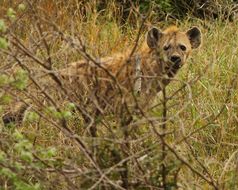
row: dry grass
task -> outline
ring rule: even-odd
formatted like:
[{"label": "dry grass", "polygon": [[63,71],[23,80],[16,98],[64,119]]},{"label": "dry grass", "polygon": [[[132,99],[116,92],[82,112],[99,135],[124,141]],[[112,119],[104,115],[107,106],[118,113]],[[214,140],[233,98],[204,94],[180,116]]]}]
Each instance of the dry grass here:
[{"label": "dry grass", "polygon": [[[118,189],[122,184],[121,171],[127,167],[131,189],[159,189],[162,183],[161,168],[161,163],[165,164],[168,172],[167,179],[167,189],[212,189],[216,187],[220,189],[238,189],[237,178],[237,163],[238,113],[237,76],[238,68],[237,23],[218,20],[212,21],[204,21],[188,17],[182,21],[172,21],[156,23],[154,16],[149,16],[143,29],[143,34],[151,24],[155,24],[160,28],[176,22],[183,30],[195,25],[202,29],[203,37],[203,46],[195,52],[189,62],[176,77],[176,79],[167,87],[167,96],[171,95],[186,84],[174,97],[167,102],[167,130],[163,131],[159,122],[154,125],[157,131],[169,133],[165,138],[166,143],[177,153],[172,152],[166,146],[166,159],[162,159],[161,141],[150,122],[141,123],[143,117],[135,115],[132,123],[128,125],[130,130],[129,136],[126,140],[124,131],[114,114],[98,119],[98,137],[92,138],[87,134],[81,115],[77,112],[67,121],[69,129],[84,142],[89,151],[93,145],[98,149],[94,157],[102,172],[106,172],[106,177],[94,188],[99,189]],[[84,8],[72,0],[65,3],[58,1],[38,1],[38,14],[41,19],[43,33],[48,34],[46,38],[50,48],[54,68],[61,68],[69,63],[82,58],[76,50],[55,34],[55,29],[43,19],[46,18],[55,23],[64,33],[76,39],[80,37],[85,42],[88,53],[95,57],[103,57],[132,48],[142,20],[140,16],[135,11],[131,13],[136,20],[132,26],[126,22],[122,27],[120,18],[121,14],[113,1],[109,1],[107,8],[101,12],[97,12],[95,5],[91,1],[84,4]],[[31,171],[46,173],[44,177],[28,172],[23,175],[28,184],[40,183],[39,189],[89,189],[100,179],[101,175],[90,161],[81,147],[59,123],[55,125],[54,121],[58,120],[52,113],[48,114],[43,110],[48,109],[48,105],[35,101],[39,112],[46,116],[39,121],[24,123],[23,127],[17,129],[33,144],[33,149],[28,151],[41,158],[41,150],[52,146],[57,150],[57,154],[45,159],[46,165],[38,170],[32,163]],[[7,20],[10,29],[38,58],[43,60],[47,57],[47,53],[42,44],[37,47],[35,42],[40,41],[41,37],[31,10],[25,13],[17,13],[20,18],[16,23]],[[14,146],[14,140],[10,142],[12,132],[2,128],[2,133],[6,142],[0,140],[0,151],[7,153],[10,161],[18,160],[18,156],[5,148]],[[12,99],[24,99],[27,94],[33,95],[43,102],[42,95],[36,89],[31,87],[24,91],[20,91],[17,97]],[[5,72],[5,65],[14,65],[16,61],[0,51],[1,72]],[[163,108],[161,104],[146,114],[161,121]],[[0,177],[0,186],[4,189],[15,189],[8,177]],[[27,57],[22,57],[23,62],[29,64],[32,71],[36,72],[42,68]],[[8,2],[4,1],[5,8],[0,11],[3,16],[9,6]],[[9,92],[9,89],[1,88],[3,92],[15,94],[15,90]],[[20,157],[20,163],[27,169],[26,164]],[[63,109],[67,108],[66,103],[58,106]],[[38,79],[40,84],[45,84],[45,80]],[[189,164],[190,168],[181,160],[185,160]],[[194,170],[198,171],[203,177],[199,176]],[[156,103],[161,103],[160,96]],[[209,181],[214,180],[214,187]],[[12,51],[18,52],[15,46]],[[1,167],[5,165],[0,160]],[[141,34],[141,41],[145,38]],[[175,155],[179,154],[180,159]],[[204,180],[204,176],[208,181]]]}]

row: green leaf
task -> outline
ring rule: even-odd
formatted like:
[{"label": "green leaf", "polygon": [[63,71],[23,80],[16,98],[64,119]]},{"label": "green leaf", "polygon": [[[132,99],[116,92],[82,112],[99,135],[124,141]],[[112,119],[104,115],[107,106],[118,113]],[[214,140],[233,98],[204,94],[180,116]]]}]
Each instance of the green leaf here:
[{"label": "green leaf", "polygon": [[52,106],[51,106],[46,109],[46,113],[51,116],[52,116],[57,119],[62,119],[62,114],[56,110],[56,108]]},{"label": "green leaf", "polygon": [[27,150],[31,150],[32,149],[32,145],[29,141],[25,139],[21,139],[18,143],[15,144],[14,148],[17,152],[21,152]]},{"label": "green leaf", "polygon": [[19,90],[24,90],[27,86],[28,81],[29,77],[28,79],[28,75],[27,71],[21,69],[16,72],[15,81],[13,81],[13,86],[17,88]]},{"label": "green leaf", "polygon": [[7,104],[11,103],[12,99],[12,97],[10,95],[6,94],[5,94],[1,96],[0,99],[0,103],[3,104]]},{"label": "green leaf", "polygon": [[2,87],[6,85],[10,82],[9,77],[5,74],[1,74],[0,77],[0,87]]},{"label": "green leaf", "polygon": [[9,8],[7,12],[7,16],[11,19],[15,19],[16,15],[15,16],[16,13],[13,8]]},{"label": "green leaf", "polygon": [[6,39],[1,37],[0,38],[0,48],[3,49],[7,49],[9,45]]},{"label": "green leaf", "polygon": [[27,8],[26,7],[25,4],[22,3],[18,5],[18,10],[23,11]]},{"label": "green leaf", "polygon": [[25,168],[24,167],[22,164],[23,163],[16,162],[14,164],[14,168],[18,171],[20,171]]},{"label": "green leaf", "polygon": [[34,122],[39,120],[39,115],[35,112],[27,112],[26,116],[25,117],[27,122]]},{"label": "green leaf", "polygon": [[6,160],[6,156],[5,152],[1,151],[0,154],[0,162],[4,162]]},{"label": "green leaf", "polygon": [[18,141],[24,139],[23,135],[17,130],[13,133],[13,137]]},{"label": "green leaf", "polygon": [[50,158],[56,155],[57,151],[56,153],[56,148],[54,147],[50,148],[49,148],[46,153],[48,158]]},{"label": "green leaf", "polygon": [[15,189],[16,190],[40,190],[40,185],[39,183],[33,184],[26,184],[28,183],[21,181],[23,180],[16,180],[14,181]]},{"label": "green leaf", "polygon": [[9,178],[13,178],[17,175],[13,173],[10,169],[6,168],[2,168],[0,171],[0,174],[5,176]]},{"label": "green leaf", "polygon": [[5,23],[3,19],[0,19],[0,32],[6,32],[6,27]]},{"label": "green leaf", "polygon": [[8,122],[5,126],[7,127],[6,128],[10,129],[14,129],[16,127],[16,123],[12,122],[9,123]]},{"label": "green leaf", "polygon": [[27,162],[31,163],[33,160],[33,156],[31,152],[27,151],[22,151],[21,154],[21,159]]},{"label": "green leaf", "polygon": [[66,120],[71,118],[72,117],[72,113],[69,111],[62,111],[62,113],[61,113],[63,118],[66,119]]},{"label": "green leaf", "polygon": [[75,109],[76,105],[73,103],[68,103],[67,106],[67,108],[71,110]]}]

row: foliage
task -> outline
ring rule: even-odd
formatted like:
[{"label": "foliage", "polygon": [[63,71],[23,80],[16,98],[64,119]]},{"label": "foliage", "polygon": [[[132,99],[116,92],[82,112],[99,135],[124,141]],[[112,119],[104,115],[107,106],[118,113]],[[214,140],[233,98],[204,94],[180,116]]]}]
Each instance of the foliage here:
[{"label": "foliage", "polygon": [[24,136],[19,130],[15,129],[10,130],[2,128],[0,144],[1,148],[0,153],[0,163],[1,167],[0,172],[1,175],[0,180],[1,187],[6,187],[9,189],[16,189],[23,190],[27,189],[32,190],[36,190],[41,189],[46,186],[47,183],[43,181],[47,181],[47,179],[43,172],[47,167],[52,166],[56,163],[55,157],[56,153],[54,148],[49,148],[45,149],[45,150],[39,147],[34,147],[32,143],[27,139]]},{"label": "foliage", "polygon": [[[196,17],[204,19],[204,18],[211,19],[215,19],[223,17],[225,19],[229,19],[233,20],[237,10],[233,8],[237,7],[236,6],[236,2],[232,0],[227,1],[223,0],[212,0],[210,1],[198,0],[153,0],[135,0],[131,1],[117,1],[118,7],[122,7],[123,14],[123,18],[127,18],[130,14],[131,3],[129,2],[133,2],[139,9],[142,14],[146,14],[149,11],[153,10],[154,15],[158,18],[163,19],[168,16],[176,17],[181,19],[186,17],[187,15]],[[106,6],[99,6],[98,11],[102,10]],[[105,2],[100,4],[106,4]]]},{"label": "foliage", "polygon": [[[237,189],[237,170],[237,112],[237,72],[238,68],[237,59],[237,23],[231,22],[225,13],[229,8],[228,1],[217,1],[204,7],[202,14],[197,12],[203,1],[168,0],[160,1],[135,1],[133,5],[126,1],[79,1],[51,1],[43,0],[31,4],[29,0],[25,3],[14,1],[0,1],[0,42],[0,93],[1,113],[3,117],[12,112],[19,118],[14,109],[18,102],[28,107],[23,119],[23,123],[16,122],[12,127],[6,127],[1,124],[0,141],[0,188],[5,189],[123,189],[162,189],[195,189],[199,187],[203,189],[217,188],[222,189]],[[194,25],[198,25],[204,35],[203,46],[191,59],[189,63],[166,90],[167,97],[155,99],[156,106],[149,110],[142,114],[136,108],[122,109],[120,114],[112,113],[93,117],[93,107],[89,103],[93,96],[98,107],[94,85],[90,94],[77,92],[77,86],[65,84],[57,75],[61,69],[67,67],[68,63],[82,59],[88,62],[90,58],[100,61],[99,57],[112,56],[119,52],[133,49],[137,35],[146,13],[150,13],[142,28],[138,44],[139,49],[148,26],[155,22],[160,27],[167,26],[167,22],[158,22],[157,18],[165,18],[168,13],[184,20],[174,20],[184,29]],[[203,17],[203,13],[212,9],[212,14],[209,18],[216,16],[216,21],[204,21],[194,18],[194,16]],[[97,136],[92,136],[89,129],[94,123],[97,127]],[[163,111],[167,110],[166,128],[163,129]],[[82,119],[88,114],[87,122]],[[166,99],[166,107],[162,106]],[[213,7],[223,7],[218,10]]]}]

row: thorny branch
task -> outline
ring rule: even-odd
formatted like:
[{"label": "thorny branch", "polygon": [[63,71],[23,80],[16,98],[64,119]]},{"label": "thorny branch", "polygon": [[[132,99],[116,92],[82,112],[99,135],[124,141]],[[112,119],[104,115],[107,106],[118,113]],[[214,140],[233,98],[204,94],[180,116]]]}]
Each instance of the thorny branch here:
[{"label": "thorny branch", "polygon": [[[88,175],[93,175],[93,184],[91,184],[90,189],[94,189],[103,184],[107,190],[110,185],[117,189],[128,189],[133,187],[135,180],[139,184],[145,184],[152,189],[155,188],[167,188],[170,173],[167,171],[166,158],[172,155],[192,172],[198,176],[215,189],[219,189],[219,185],[213,177],[209,170],[204,164],[199,161],[193,153],[193,149],[188,141],[190,137],[213,124],[222,114],[226,108],[226,104],[230,101],[232,92],[237,82],[237,75],[233,78],[225,100],[224,104],[217,114],[207,118],[208,123],[190,133],[171,145],[168,137],[179,129],[171,130],[168,128],[169,124],[179,116],[191,102],[193,98],[191,88],[202,76],[202,74],[188,81],[182,81],[175,79],[172,80],[184,84],[172,94],[168,94],[164,86],[162,93],[163,97],[161,102],[152,107],[150,110],[161,108],[162,112],[162,117],[152,116],[150,112],[145,112],[139,101],[140,97],[135,94],[133,90],[133,80],[128,76],[130,86],[135,108],[131,109],[127,101],[121,85],[117,80],[117,76],[123,68],[119,69],[116,75],[112,74],[105,66],[88,52],[87,47],[80,36],[77,41],[71,36],[63,32],[57,24],[47,19],[47,13],[43,16],[39,14],[33,4],[27,0],[36,23],[37,31],[40,37],[39,44],[42,43],[46,53],[45,59],[40,58],[13,32],[8,30],[9,41],[13,47],[6,50],[1,50],[2,53],[13,58],[22,69],[26,70],[31,81],[38,93],[42,95],[49,103],[55,107],[58,112],[62,112],[61,104],[57,101],[55,97],[49,93],[32,73],[31,67],[23,60],[28,58],[37,65],[45,70],[45,74],[50,76],[53,81],[57,84],[58,90],[63,92],[65,101],[74,103],[78,112],[87,117],[91,121],[87,124],[89,128],[99,122],[101,126],[106,126],[100,132],[100,136],[92,138],[76,133],[74,124],[62,117],[58,122],[42,113],[37,107],[46,107],[37,96],[31,93],[30,88],[21,92],[25,96],[17,98],[26,105],[35,104],[32,108],[45,121],[50,125],[62,132],[62,134],[79,147],[78,155],[86,158],[83,163],[76,169],[72,171],[65,169],[59,169],[50,166],[36,155],[35,158],[39,160],[48,167],[46,171],[57,172],[64,177],[66,181],[73,189],[79,188],[75,182],[77,177],[71,179],[68,175],[72,173],[83,175],[79,167],[87,168]],[[68,86],[64,85],[60,77],[57,76],[57,71],[53,67],[54,59],[50,45],[43,33],[42,24],[49,26],[53,26],[55,34],[68,44],[82,56],[86,63],[92,63],[96,68],[105,72],[112,82],[114,88],[119,91],[118,95],[121,99],[121,112],[114,117],[119,118],[120,122],[116,123],[116,127],[121,126],[115,130],[110,117],[102,114],[104,107],[97,107],[98,100],[92,101],[94,106],[102,110],[99,115],[92,115],[92,110],[88,104],[78,103],[72,96],[72,94],[80,100],[76,93],[72,93]],[[157,150],[160,146],[161,159],[157,160],[156,164],[159,163],[162,169],[159,174],[163,181],[158,186],[150,181],[150,177],[147,170],[147,165],[152,171],[155,168],[149,166],[153,161],[144,160],[153,150]],[[185,88],[189,90],[187,92],[188,97],[182,108],[176,111],[175,115],[169,116],[170,109],[169,102]],[[176,146],[184,142],[187,143],[193,157],[197,162],[203,171],[201,171],[194,166],[177,151]],[[134,44],[127,60],[122,66],[130,64],[139,45],[139,40],[144,28],[144,24],[149,14],[142,17],[142,21]],[[97,146],[98,152],[96,160],[89,147],[89,143],[92,139],[101,143],[102,147]],[[148,126],[150,131],[141,138],[140,132],[136,133],[141,129],[143,130]],[[144,175],[139,177],[134,167],[135,164]],[[3,90],[14,96],[16,92],[9,88]],[[95,70],[94,86],[100,80]],[[151,145],[150,138],[156,137],[155,143]],[[32,103],[28,103],[23,97],[31,99]],[[142,145],[139,148],[131,149],[137,145]],[[133,3],[132,5],[134,11],[137,11]],[[110,137],[104,136],[108,132]],[[112,155],[113,151],[118,154]],[[19,58],[22,54],[24,58]],[[176,173],[176,178],[180,174]],[[224,176],[223,172],[220,178]],[[134,165],[130,162],[135,162]],[[98,97],[92,96],[96,99]],[[76,116],[81,119],[79,115]]]}]

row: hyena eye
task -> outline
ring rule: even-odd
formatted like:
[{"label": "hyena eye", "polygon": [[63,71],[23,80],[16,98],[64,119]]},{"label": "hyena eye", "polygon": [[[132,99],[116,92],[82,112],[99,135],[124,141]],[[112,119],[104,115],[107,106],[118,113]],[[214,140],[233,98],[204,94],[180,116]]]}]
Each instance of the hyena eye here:
[{"label": "hyena eye", "polygon": [[182,51],[186,51],[186,47],[183,45],[181,45],[179,46]]},{"label": "hyena eye", "polygon": [[162,48],[166,51],[169,50],[171,46],[170,45],[166,45]]}]

